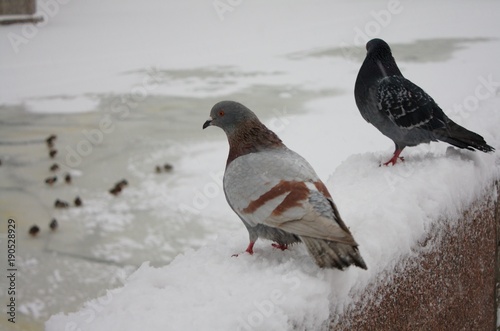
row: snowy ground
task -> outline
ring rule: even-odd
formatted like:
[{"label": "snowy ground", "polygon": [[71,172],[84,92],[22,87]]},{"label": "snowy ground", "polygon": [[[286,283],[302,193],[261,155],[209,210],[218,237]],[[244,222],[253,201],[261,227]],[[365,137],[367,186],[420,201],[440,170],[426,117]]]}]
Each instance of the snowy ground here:
[{"label": "snowy ground", "polygon": [[[499,149],[500,24],[496,18],[500,5],[496,1],[421,2],[373,1],[360,2],[212,1],[178,2],[95,1],[40,2],[40,10],[48,18],[42,26],[13,26],[0,28],[0,160],[0,211],[2,219],[15,218],[19,227],[18,317],[28,329],[38,329],[47,318],[46,330],[111,330],[164,329],[253,330],[320,329],[332,310],[342,311],[382,269],[392,268],[438,217],[454,218],[499,175],[500,159],[495,155],[456,151],[443,143],[420,146],[404,151],[406,162],[395,167],[379,168],[392,152],[392,143],[361,118],[354,103],[353,88],[367,38],[380,37],[389,42],[404,74],[431,94],[453,120],[480,134],[493,146]],[[255,256],[229,257],[246,248],[247,232],[226,204],[220,184],[228,145],[221,130],[200,130],[213,104],[222,99],[234,99],[247,105],[294,150],[305,156],[326,182],[367,263],[370,270],[327,271],[316,268],[301,245],[284,252],[272,249],[268,242],[258,242]],[[42,182],[54,161],[74,176],[73,184],[48,187]],[[56,212],[52,206],[56,198],[72,199],[80,194],[85,206]],[[57,132],[59,155],[50,161],[43,138]],[[111,196],[106,190],[123,177],[131,183],[118,198]],[[155,174],[154,166],[168,162],[174,164],[174,172]],[[43,227],[39,238],[29,238],[26,230],[35,222]],[[46,226],[53,216],[62,224],[57,233],[48,233]],[[0,299],[7,300],[5,284],[0,282]]]}]

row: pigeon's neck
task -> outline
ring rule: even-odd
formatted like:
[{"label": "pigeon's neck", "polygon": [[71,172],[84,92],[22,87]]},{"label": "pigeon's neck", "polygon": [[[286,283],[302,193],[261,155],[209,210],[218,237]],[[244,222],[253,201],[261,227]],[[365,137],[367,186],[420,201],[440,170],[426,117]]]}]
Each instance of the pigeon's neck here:
[{"label": "pigeon's neck", "polygon": [[379,79],[390,76],[403,76],[397,65],[392,55],[390,54],[374,54],[366,58],[365,62],[375,71],[370,73]]},{"label": "pigeon's neck", "polygon": [[243,123],[231,132],[227,134],[230,148],[226,166],[227,166],[235,159],[244,155],[272,148],[279,148],[285,146],[277,135],[266,127],[266,126],[259,121],[251,118],[247,123]]}]

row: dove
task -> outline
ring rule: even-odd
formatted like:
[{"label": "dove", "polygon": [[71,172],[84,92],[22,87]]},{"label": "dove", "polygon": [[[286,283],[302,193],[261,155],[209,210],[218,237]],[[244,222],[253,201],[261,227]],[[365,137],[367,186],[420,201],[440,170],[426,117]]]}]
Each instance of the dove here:
[{"label": "dove", "polygon": [[396,148],[392,158],[383,165],[396,164],[404,148],[434,141],[441,141],[446,142],[456,147],[469,150],[478,150],[484,152],[491,152],[495,149],[488,145],[482,136],[466,129],[452,121],[426,92],[403,76],[392,55],[389,45],[381,39],[372,39],[366,45],[367,54],[356,79],[354,91],[356,104],[363,118],[374,126],[383,134],[393,140]]},{"label": "dove", "polygon": [[266,127],[250,109],[235,101],[221,101],[212,107],[209,118],[203,125],[203,129],[212,126],[220,127],[226,134],[230,146],[223,181],[223,187],[228,204],[239,217],[249,232],[250,243],[245,251],[253,255],[253,247],[258,238],[274,241],[273,246],[283,250],[295,243],[304,243],[309,254],[319,267],[344,269],[351,265],[368,269],[358,249],[358,245],[342,219],[330,194],[309,163],[300,155],[286,147],[277,135]]}]

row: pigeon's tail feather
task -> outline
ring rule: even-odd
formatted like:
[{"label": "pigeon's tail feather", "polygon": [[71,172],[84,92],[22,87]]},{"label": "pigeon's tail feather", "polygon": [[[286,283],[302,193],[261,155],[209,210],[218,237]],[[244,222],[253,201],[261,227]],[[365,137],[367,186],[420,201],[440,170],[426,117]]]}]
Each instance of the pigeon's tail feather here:
[{"label": "pigeon's tail feather", "polygon": [[442,128],[434,130],[434,133],[437,139],[443,141],[460,148],[471,150],[475,149],[484,152],[493,152],[495,149],[491,146],[487,144],[483,137],[473,132],[466,129],[450,120],[447,124],[446,128]]},{"label": "pigeon's tail feather", "polygon": [[353,264],[361,268],[366,270],[367,267],[356,246],[315,238],[304,236],[300,237],[306,246],[309,253],[314,259],[318,266],[322,268],[337,268],[342,270]]}]

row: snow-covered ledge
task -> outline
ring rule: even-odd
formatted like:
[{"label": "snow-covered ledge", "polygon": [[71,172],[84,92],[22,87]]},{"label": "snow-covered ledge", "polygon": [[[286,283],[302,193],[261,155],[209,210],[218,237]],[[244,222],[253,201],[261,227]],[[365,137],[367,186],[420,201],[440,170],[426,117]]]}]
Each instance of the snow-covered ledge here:
[{"label": "snow-covered ledge", "polygon": [[[247,230],[220,233],[218,238],[201,249],[189,251],[179,256],[169,265],[157,269],[145,263],[127,279],[123,287],[108,291],[107,295],[89,302],[76,313],[53,315],[46,323],[46,330],[292,330],[428,329],[446,320],[440,329],[491,329],[495,320],[494,292],[496,233],[494,214],[498,194],[494,184],[500,177],[500,159],[498,155],[456,150],[440,145],[433,152],[419,147],[407,152],[406,161],[393,167],[378,167],[386,153],[369,153],[351,156],[341,164],[326,183],[359,245],[369,270],[350,268],[346,271],[318,269],[300,244],[284,252],[272,248],[269,242],[258,241],[254,256],[243,254],[236,258],[231,255],[244,249],[247,243]],[[490,135],[485,139],[499,150],[499,143]]]},{"label": "snow-covered ledge", "polygon": [[497,181],[496,187],[492,185],[482,198],[474,202],[462,215],[458,220],[443,219],[436,223],[422,240],[412,247],[413,256],[401,260],[396,268],[380,274],[375,282],[368,286],[364,296],[344,312],[334,317],[331,323],[331,330],[495,330],[497,326],[497,312],[498,294],[496,289],[498,280],[498,232],[500,224],[500,186]]}]

